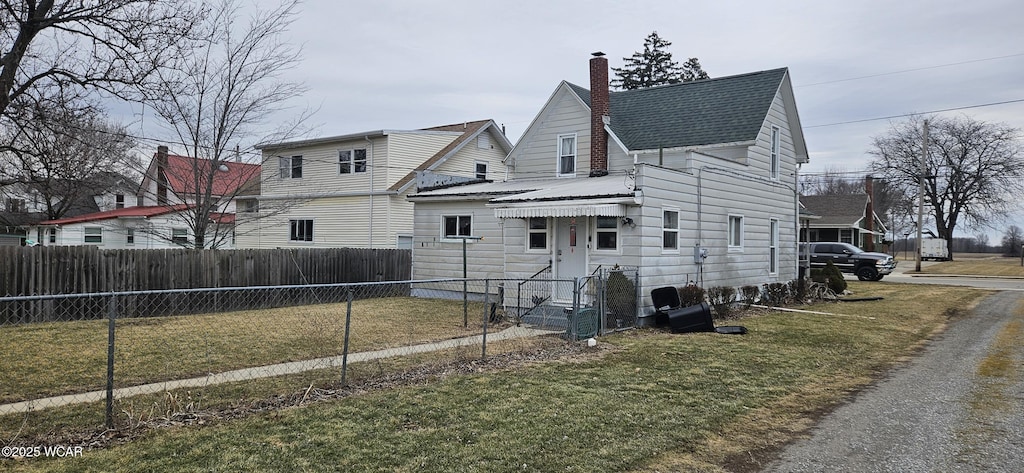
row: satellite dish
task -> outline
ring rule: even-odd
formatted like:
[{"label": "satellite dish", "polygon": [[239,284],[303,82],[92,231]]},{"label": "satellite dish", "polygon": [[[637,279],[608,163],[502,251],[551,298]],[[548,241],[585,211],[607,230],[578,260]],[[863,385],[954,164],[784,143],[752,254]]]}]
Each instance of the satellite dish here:
[{"label": "satellite dish", "polygon": [[228,172],[229,170],[228,166],[225,164],[220,164],[218,168],[218,170],[224,172]]}]

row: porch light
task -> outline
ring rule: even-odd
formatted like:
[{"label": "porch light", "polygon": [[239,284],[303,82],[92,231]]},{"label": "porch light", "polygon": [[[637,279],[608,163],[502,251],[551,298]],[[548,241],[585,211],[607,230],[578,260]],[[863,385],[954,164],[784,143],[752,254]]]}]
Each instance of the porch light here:
[{"label": "porch light", "polygon": [[636,225],[633,219],[629,217],[624,217],[621,222],[623,226],[628,226],[631,228],[635,228]]}]

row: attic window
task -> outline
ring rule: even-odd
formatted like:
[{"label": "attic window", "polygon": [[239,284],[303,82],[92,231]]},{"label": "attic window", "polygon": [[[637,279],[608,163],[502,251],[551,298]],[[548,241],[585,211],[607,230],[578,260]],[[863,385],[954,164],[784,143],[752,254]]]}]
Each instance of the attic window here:
[{"label": "attic window", "polygon": [[475,179],[486,180],[487,176],[487,162],[477,161],[475,164]]}]

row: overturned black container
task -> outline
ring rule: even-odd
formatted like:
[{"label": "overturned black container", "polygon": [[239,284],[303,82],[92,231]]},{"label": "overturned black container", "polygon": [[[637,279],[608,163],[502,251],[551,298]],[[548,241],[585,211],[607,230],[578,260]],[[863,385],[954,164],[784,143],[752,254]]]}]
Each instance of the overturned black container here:
[{"label": "overturned black container", "polygon": [[653,289],[651,293],[652,301],[657,309],[655,313],[655,326],[669,326],[673,333],[698,332],[710,332],[715,330],[710,307],[706,302],[696,305],[681,308],[678,291],[675,287],[669,286]]},{"label": "overturned black container", "polygon": [[703,302],[699,304],[672,310],[668,314],[668,325],[673,333],[700,332],[710,332],[715,331],[713,320],[709,303]]}]

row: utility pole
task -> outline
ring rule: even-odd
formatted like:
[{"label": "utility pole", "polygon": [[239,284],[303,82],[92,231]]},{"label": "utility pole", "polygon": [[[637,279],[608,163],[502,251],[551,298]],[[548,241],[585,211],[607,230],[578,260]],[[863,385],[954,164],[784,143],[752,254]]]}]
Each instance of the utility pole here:
[{"label": "utility pole", "polygon": [[924,180],[926,161],[928,150],[928,119],[923,121],[923,139],[922,154],[919,169],[918,213],[916,238],[917,238],[916,260],[915,271],[920,273],[921,269],[921,243],[922,236],[923,214]]}]

